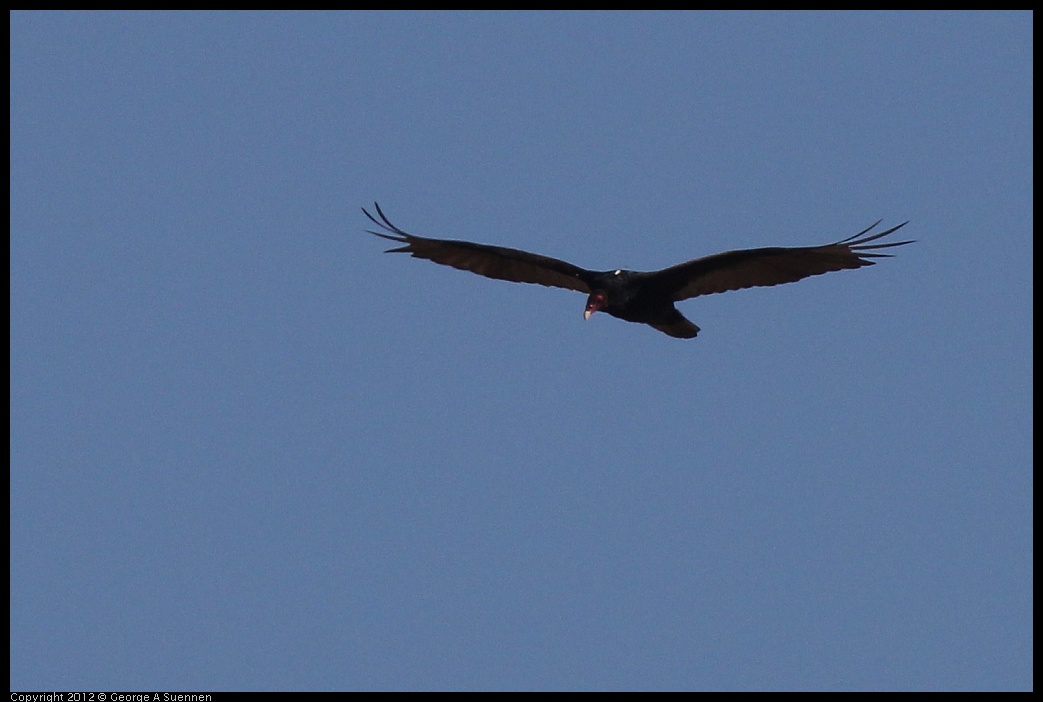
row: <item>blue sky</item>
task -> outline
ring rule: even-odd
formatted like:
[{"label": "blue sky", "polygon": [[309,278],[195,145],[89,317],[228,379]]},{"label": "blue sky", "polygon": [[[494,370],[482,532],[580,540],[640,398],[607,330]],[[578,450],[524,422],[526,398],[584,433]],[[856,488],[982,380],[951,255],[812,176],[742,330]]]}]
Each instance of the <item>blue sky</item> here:
[{"label": "blue sky", "polygon": [[[12,13],[11,25],[11,689],[58,690],[671,689],[1028,690],[1032,682],[1032,22],[1030,13],[765,14],[497,13],[197,14]],[[582,294],[496,281],[383,252],[359,209],[375,200],[408,232],[520,247],[592,268],[653,269],[732,248],[830,243],[881,219],[918,241],[872,268],[680,303],[703,333],[687,342],[600,314],[584,323]]]}]

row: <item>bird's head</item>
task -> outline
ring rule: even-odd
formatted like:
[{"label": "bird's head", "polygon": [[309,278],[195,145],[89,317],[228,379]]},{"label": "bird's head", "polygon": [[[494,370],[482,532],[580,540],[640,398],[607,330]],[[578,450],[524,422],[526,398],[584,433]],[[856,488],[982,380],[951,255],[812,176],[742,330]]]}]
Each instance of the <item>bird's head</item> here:
[{"label": "bird's head", "polygon": [[602,291],[594,291],[589,295],[584,312],[584,319],[587,320],[596,312],[607,306],[608,300],[606,293]]},{"label": "bird's head", "polygon": [[626,302],[634,292],[627,287],[631,284],[632,275],[631,271],[621,269],[598,274],[587,301],[583,318],[588,319],[596,312],[602,310],[609,311],[609,308],[615,309]]}]

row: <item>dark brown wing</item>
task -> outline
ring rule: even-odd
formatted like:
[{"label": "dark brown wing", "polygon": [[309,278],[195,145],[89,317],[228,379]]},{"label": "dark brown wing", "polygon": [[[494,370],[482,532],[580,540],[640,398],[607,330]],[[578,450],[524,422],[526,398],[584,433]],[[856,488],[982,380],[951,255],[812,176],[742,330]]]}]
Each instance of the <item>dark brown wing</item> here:
[{"label": "dark brown wing", "polygon": [[416,257],[496,279],[570,289],[585,293],[591,292],[586,280],[591,272],[561,260],[514,249],[454,240],[442,240],[411,235],[392,224],[384,214],[378,204],[373,203],[379,220],[363,208],[364,214],[379,227],[389,233],[367,230],[371,234],[406,245],[386,250],[388,252],[404,252]]},{"label": "dark brown wing", "polygon": [[776,247],[731,251],[697,259],[649,274],[649,282],[669,296],[674,302],[698,296],[758,286],[770,286],[797,281],[807,277],[845,269],[853,269],[875,264],[868,259],[891,256],[874,251],[905,245],[912,241],[869,244],[898,230],[908,222],[876,234],[864,236],[881,222],[878,222],[848,239],[827,245],[814,247]]}]

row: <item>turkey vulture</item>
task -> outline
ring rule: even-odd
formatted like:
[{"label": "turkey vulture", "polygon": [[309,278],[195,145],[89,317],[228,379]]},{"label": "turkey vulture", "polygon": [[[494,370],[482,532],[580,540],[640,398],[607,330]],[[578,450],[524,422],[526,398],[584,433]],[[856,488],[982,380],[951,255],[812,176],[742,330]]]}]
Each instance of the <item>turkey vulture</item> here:
[{"label": "turkey vulture", "polygon": [[758,286],[772,286],[834,271],[874,265],[871,259],[891,256],[874,251],[905,245],[912,241],[868,244],[901,229],[908,221],[876,234],[868,234],[880,221],[853,236],[832,244],[810,247],[773,247],[730,251],[696,259],[654,272],[615,270],[602,272],[587,270],[557,259],[510,248],[453,240],[435,239],[411,235],[392,224],[378,205],[373,203],[379,220],[362,207],[363,213],[384,232],[366,230],[371,234],[403,244],[385,252],[405,252],[413,256],[496,279],[570,289],[588,295],[584,315],[585,320],[599,310],[629,322],[644,323],[675,338],[694,338],[700,330],[674,307],[673,303],[698,296]]}]

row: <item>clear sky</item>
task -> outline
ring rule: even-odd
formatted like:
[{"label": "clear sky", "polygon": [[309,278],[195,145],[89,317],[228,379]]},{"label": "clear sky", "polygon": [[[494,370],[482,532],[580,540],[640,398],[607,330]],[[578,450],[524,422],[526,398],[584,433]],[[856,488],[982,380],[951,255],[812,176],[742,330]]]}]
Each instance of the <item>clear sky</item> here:
[{"label": "clear sky", "polygon": [[[1032,688],[1032,18],[1029,13],[827,14],[464,13],[228,14],[11,14],[11,688],[50,690],[354,690],[363,689],[1026,690]],[[703,333],[688,342],[600,314],[583,321],[583,294],[487,279],[383,251],[359,209],[375,201],[407,232],[524,248],[595,269],[654,269],[732,248],[831,243],[882,219],[918,241],[871,268],[679,303]]]}]

